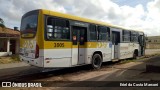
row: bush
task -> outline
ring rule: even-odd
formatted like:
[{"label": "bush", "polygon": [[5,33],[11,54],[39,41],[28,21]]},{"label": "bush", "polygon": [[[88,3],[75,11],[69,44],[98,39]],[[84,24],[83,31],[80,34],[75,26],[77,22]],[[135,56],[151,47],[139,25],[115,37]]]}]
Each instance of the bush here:
[{"label": "bush", "polygon": [[1,24],[0,23],[0,27],[5,28],[5,25]]}]

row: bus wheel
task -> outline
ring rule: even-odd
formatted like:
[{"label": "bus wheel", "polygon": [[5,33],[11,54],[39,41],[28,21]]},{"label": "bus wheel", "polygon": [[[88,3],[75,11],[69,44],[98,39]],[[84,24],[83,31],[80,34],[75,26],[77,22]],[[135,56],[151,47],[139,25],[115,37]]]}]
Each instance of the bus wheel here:
[{"label": "bus wheel", "polygon": [[133,59],[137,59],[137,52],[135,51],[133,55]]},{"label": "bus wheel", "polygon": [[102,64],[102,57],[98,54],[94,54],[94,56],[92,58],[92,68],[96,69],[100,69]]}]

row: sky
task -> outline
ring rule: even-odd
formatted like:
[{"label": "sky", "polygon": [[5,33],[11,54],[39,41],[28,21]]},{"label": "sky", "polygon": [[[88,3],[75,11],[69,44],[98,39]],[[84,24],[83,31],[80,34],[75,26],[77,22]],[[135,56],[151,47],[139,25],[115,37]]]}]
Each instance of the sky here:
[{"label": "sky", "polygon": [[6,26],[10,28],[16,27],[14,26],[20,27],[20,24],[22,15],[29,11],[37,9],[46,9],[74,15],[91,19],[106,22],[115,25],[121,26],[130,29],[134,29],[138,30],[143,31],[149,36],[155,36],[160,35],[160,0],[0,0],[0,16],[4,21]]}]

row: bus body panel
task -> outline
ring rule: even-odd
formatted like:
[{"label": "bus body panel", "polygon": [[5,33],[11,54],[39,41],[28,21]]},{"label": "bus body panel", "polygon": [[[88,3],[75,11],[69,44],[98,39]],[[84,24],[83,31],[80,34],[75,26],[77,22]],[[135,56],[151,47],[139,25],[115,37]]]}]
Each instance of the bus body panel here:
[{"label": "bus body panel", "polygon": [[98,43],[94,42],[95,43],[92,42],[88,42],[87,53],[86,64],[91,64],[92,57],[95,52],[98,52],[96,51],[102,52],[103,62],[110,61],[111,61],[111,47],[110,42],[96,42]]},{"label": "bus body panel", "polygon": [[120,43],[120,55],[119,59],[132,58],[135,50],[137,49],[139,52],[139,44],[133,43]]},{"label": "bus body panel", "polygon": [[71,49],[67,48],[69,49],[44,49],[44,67],[71,67]]},{"label": "bus body panel", "polygon": [[[20,59],[32,65],[39,67],[49,68],[62,67],[71,67],[79,65],[90,64],[91,64],[92,58],[95,52],[101,52],[102,54],[103,62],[112,61],[112,59],[122,59],[129,58],[133,57],[134,50],[138,50],[140,56],[140,50],[142,46],[141,46],[137,43],[131,43],[133,42],[127,43],[123,43],[122,40],[122,28],[111,25],[104,23],[96,21],[78,17],[70,15],[64,14],[59,13],[46,10],[39,10],[38,19],[38,23],[37,30],[35,38],[21,38],[21,43],[20,45],[21,51],[20,53],[24,54],[27,52],[28,57],[23,55],[20,55]],[[46,34],[45,29],[46,31],[46,21],[45,17],[46,15],[64,18],[71,20],[73,20],[79,22],[84,22],[88,24],[89,25],[90,23],[104,26],[111,27],[113,28],[110,28],[110,38],[112,38],[112,31],[114,32],[118,32],[119,41],[118,42],[117,41],[115,46],[111,39],[106,41],[94,41],[92,42],[87,40],[83,45],[73,45],[72,38],[68,41],[46,40],[45,36]],[[37,45],[38,47],[39,53],[39,57],[35,58],[35,51]],[[87,31],[87,39],[88,37],[88,27],[84,27]],[[120,29],[114,29],[113,27],[118,28]]]},{"label": "bus body panel", "polygon": [[[109,43],[105,42],[107,43],[102,42],[96,43],[98,42],[89,42],[85,44],[88,47],[86,48],[81,48],[79,49],[83,49],[86,51],[82,51],[85,55],[84,59],[78,59],[78,55],[76,51],[78,48],[79,47],[68,48],[65,47],[60,49],[50,49],[48,47],[49,47],[53,47],[53,44],[49,44],[49,43],[47,44],[48,48],[47,46],[46,48],[48,49],[44,49],[44,67],[70,67],[80,65],[87,64],[91,64],[91,60],[94,52],[99,51],[103,53],[103,62],[107,61],[111,61],[111,47],[109,47]],[[78,60],[83,60],[83,63],[81,62]],[[92,43],[93,45],[93,46],[91,45]],[[73,52],[74,51],[76,52]]]}]

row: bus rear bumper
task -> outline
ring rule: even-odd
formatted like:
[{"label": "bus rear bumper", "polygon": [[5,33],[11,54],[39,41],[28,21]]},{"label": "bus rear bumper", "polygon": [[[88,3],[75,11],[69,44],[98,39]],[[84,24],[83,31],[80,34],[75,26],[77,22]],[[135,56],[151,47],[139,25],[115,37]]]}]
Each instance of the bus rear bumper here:
[{"label": "bus rear bumper", "polygon": [[43,57],[41,57],[34,59],[26,57],[20,55],[20,60],[30,65],[36,66],[39,67],[44,67],[43,62]]}]

